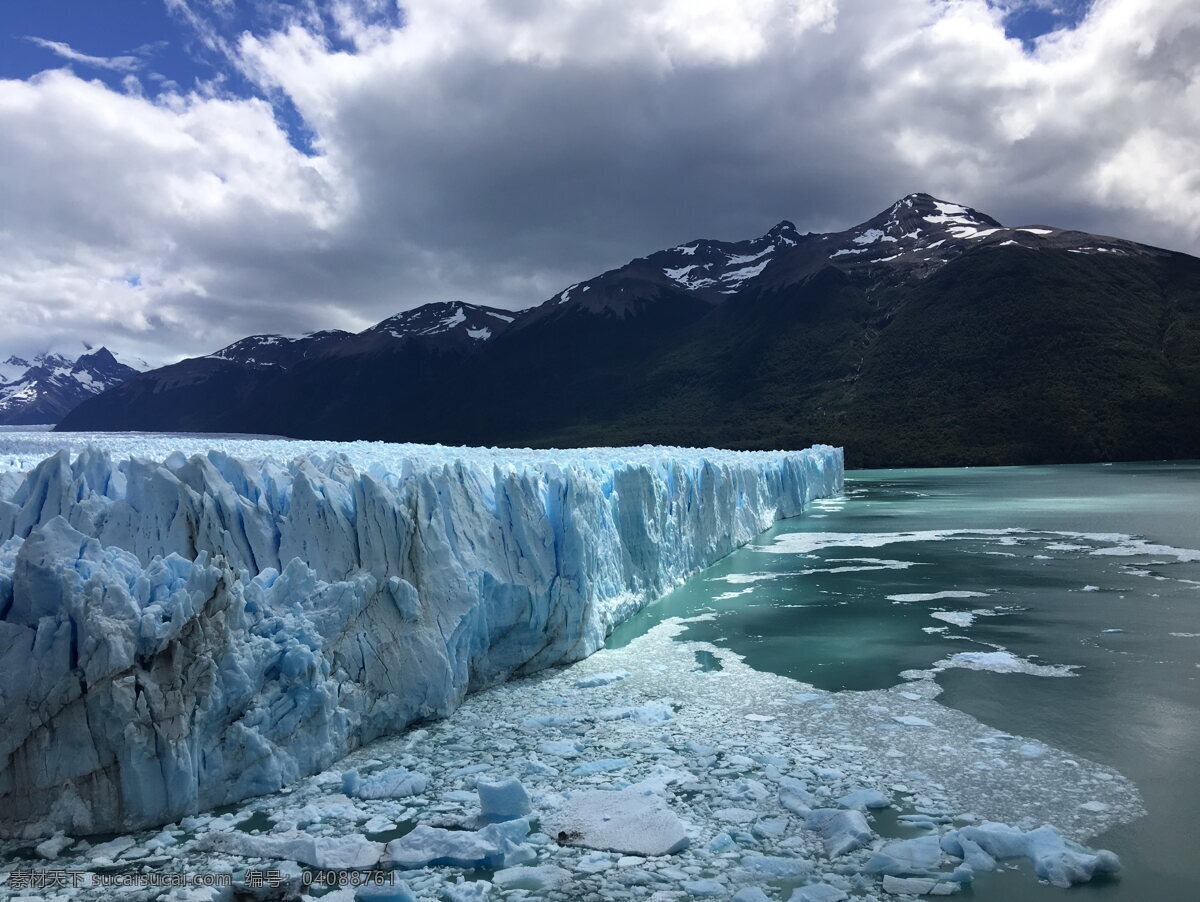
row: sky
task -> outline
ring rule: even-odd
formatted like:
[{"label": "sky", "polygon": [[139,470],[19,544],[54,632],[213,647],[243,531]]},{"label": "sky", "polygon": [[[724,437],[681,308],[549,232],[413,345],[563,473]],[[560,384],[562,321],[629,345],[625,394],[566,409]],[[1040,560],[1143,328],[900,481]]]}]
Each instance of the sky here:
[{"label": "sky", "polygon": [[658,249],[700,237],[734,240],[760,235],[784,218],[811,232],[847,229],[915,190],[980,209],[1008,225],[1045,224],[1115,235],[1200,254],[1200,4],[1192,0],[438,0],[260,0],[11,0],[0,7],[0,356],[101,344],[157,362],[210,352],[249,333],[361,328],[422,302],[460,300],[516,309],[542,302],[568,285]]}]

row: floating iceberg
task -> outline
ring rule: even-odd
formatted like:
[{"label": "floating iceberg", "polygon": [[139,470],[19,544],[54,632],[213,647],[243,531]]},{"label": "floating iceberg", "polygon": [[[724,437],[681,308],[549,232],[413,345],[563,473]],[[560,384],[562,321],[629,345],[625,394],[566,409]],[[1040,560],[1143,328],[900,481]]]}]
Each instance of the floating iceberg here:
[{"label": "floating iceberg", "polygon": [[572,793],[563,809],[547,819],[547,826],[561,843],[642,856],[656,856],[667,855],[687,847],[689,839],[685,826],[654,792],[635,785],[619,791],[594,790]]},{"label": "floating iceberg", "polygon": [[[0,835],[115,832],[166,823],[192,813],[271,791],[327,767],[355,748],[421,719],[448,714],[473,689],[589,655],[609,630],[646,603],[812,500],[842,490],[842,451],[823,445],[801,452],[740,452],[646,448],[546,452],[139,436],[88,436],[38,462],[37,453],[80,437],[0,435],[0,684]],[[364,780],[347,788],[365,796],[422,792],[419,779],[391,774],[388,786]]]}]

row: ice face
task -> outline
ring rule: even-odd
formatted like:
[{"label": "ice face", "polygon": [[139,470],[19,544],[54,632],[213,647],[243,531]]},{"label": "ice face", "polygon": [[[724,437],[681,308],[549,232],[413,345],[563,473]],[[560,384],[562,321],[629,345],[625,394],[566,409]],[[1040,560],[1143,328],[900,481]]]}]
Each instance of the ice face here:
[{"label": "ice face", "polygon": [[[0,668],[9,677],[0,687],[0,833],[113,832],[169,822],[189,814],[277,789],[329,765],[365,742],[453,710],[469,690],[591,654],[612,627],[650,600],[816,498],[841,491],[842,451],[822,445],[802,452],[737,452],[651,448],[543,452],[167,437],[95,437],[100,445],[33,458],[61,439],[57,435],[4,433],[0,443],[0,524]],[[418,791],[419,775],[396,774],[347,786],[361,798]],[[654,724],[670,717],[668,706],[654,700],[613,715]]]}]

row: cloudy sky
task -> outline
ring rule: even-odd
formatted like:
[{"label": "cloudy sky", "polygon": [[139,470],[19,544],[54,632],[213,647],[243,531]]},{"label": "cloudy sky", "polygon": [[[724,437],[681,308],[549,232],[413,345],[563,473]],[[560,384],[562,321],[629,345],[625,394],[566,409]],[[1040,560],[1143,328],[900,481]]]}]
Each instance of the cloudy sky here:
[{"label": "cloudy sky", "polygon": [[459,299],[516,308],[542,301],[566,285],[657,249],[696,237],[751,238],[785,217],[812,231],[846,228],[915,190],[974,206],[1009,224],[1046,223],[1117,235],[1200,254],[1200,4],[1192,0],[418,0],[399,6],[392,0],[106,0],[41,0],[0,7],[0,352],[28,354],[85,340],[160,360],[211,351],[246,333],[364,327],[399,310],[436,300]]}]

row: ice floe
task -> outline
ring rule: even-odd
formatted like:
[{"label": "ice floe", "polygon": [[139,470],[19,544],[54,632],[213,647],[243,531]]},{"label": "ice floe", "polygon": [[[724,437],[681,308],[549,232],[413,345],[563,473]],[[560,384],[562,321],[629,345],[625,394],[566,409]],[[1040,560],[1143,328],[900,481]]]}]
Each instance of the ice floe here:
[{"label": "ice floe", "polygon": [[966,598],[987,597],[988,593],[968,590],[944,590],[931,593],[912,593],[896,594],[885,596],[890,600],[901,603],[935,601],[945,599],[959,599]]}]

